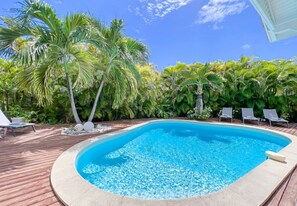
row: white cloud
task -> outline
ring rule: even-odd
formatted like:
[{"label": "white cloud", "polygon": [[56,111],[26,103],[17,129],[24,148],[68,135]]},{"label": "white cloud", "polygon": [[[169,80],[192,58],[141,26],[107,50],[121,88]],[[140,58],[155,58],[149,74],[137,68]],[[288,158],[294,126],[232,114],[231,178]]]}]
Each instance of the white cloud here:
[{"label": "white cloud", "polygon": [[[214,23],[214,29],[219,29],[223,27],[217,24],[221,23],[227,16],[239,14],[245,9],[247,8],[246,0],[208,0],[206,4],[200,8],[198,21],[196,23],[202,24],[209,23]],[[138,5],[133,7],[129,6],[128,9],[131,12],[135,12],[139,16],[143,18],[146,23],[149,23],[159,18],[164,17],[170,13],[179,9],[187,5],[194,0],[138,0]]]},{"label": "white cloud", "polygon": [[221,23],[226,17],[232,15],[239,14],[245,9],[248,7],[245,1],[246,0],[209,0],[207,4],[202,7],[199,12],[199,18],[197,22],[197,23],[202,24],[209,23],[213,23],[215,28],[218,28],[217,24]]},{"label": "white cloud", "polygon": [[143,0],[138,0],[141,5],[141,6],[135,8],[135,13],[139,16],[143,17],[146,22],[148,23],[158,18],[161,18],[176,10],[177,10],[191,2],[192,0]]},{"label": "white cloud", "polygon": [[249,50],[251,47],[251,45],[249,44],[244,44],[242,47],[242,49]]},{"label": "white cloud", "polygon": [[152,3],[148,3],[147,8],[148,12],[153,16],[158,17],[163,17],[172,12],[173,11],[177,10],[182,7],[188,4],[192,0],[166,0],[164,1],[156,0]]}]

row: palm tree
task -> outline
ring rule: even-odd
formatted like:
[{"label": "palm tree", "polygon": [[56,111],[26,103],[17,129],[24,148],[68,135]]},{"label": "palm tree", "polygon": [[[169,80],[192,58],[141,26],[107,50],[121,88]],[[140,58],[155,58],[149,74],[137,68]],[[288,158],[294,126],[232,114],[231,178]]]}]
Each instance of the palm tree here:
[{"label": "palm tree", "polygon": [[182,84],[185,80],[184,73],[189,70],[189,66],[184,63],[178,62],[175,66],[171,66],[166,68],[162,74],[164,86],[162,89],[164,92],[165,100],[164,104],[167,105],[167,110],[171,112],[173,116],[179,116],[182,114],[186,114],[193,106],[194,101],[193,96],[194,96],[191,88],[183,86]]},{"label": "palm tree", "polygon": [[185,78],[184,82],[182,84],[183,87],[194,86],[196,86],[196,96],[197,94],[196,103],[196,108],[200,114],[203,110],[203,88],[207,86],[209,86],[213,88],[218,88],[218,84],[219,86],[222,82],[220,76],[216,74],[212,71],[210,71],[210,65],[208,64],[202,65],[198,63],[191,65],[189,69],[182,74]]},{"label": "palm tree", "polygon": [[[18,9],[17,17],[2,19],[6,23],[6,27],[0,27],[0,55],[9,57],[27,68],[22,75],[22,81],[20,81],[20,85],[28,87],[38,98],[41,105],[44,101],[51,101],[51,87],[56,79],[62,76],[66,77],[67,86],[73,115],[76,122],[82,123],[78,115],[74,99],[73,88],[87,87],[92,83],[93,79],[94,59],[88,51],[86,44],[90,37],[88,18],[83,14],[75,14],[66,16],[64,19],[59,19],[52,8],[48,5],[35,0],[25,0],[22,4],[21,9]],[[71,79],[73,75],[77,80],[73,83]]]},{"label": "palm tree", "polygon": [[[122,32],[123,26],[123,20],[118,20],[116,19],[112,21],[110,27],[106,27],[99,22],[95,19],[90,19],[92,27],[92,31],[94,31],[93,37],[90,43],[97,49],[100,54],[105,60],[105,67],[101,82],[97,92],[93,107],[88,120],[90,122],[93,120],[96,110],[100,96],[107,79],[109,76],[111,71],[115,71],[120,72],[124,68],[129,69],[138,79],[140,78],[138,72],[136,68],[136,64],[142,62],[146,61],[148,56],[148,51],[147,47],[143,44],[133,39],[124,36]],[[104,42],[100,41],[103,37]]]}]

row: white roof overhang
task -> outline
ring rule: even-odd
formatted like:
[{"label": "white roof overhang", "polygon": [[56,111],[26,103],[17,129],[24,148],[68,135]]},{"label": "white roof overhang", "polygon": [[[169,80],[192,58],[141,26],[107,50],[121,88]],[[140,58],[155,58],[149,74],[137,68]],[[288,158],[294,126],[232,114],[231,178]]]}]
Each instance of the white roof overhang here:
[{"label": "white roof overhang", "polygon": [[250,1],[257,11],[261,17],[268,37],[271,42],[272,42],[287,38],[297,36],[297,0],[250,0]]}]

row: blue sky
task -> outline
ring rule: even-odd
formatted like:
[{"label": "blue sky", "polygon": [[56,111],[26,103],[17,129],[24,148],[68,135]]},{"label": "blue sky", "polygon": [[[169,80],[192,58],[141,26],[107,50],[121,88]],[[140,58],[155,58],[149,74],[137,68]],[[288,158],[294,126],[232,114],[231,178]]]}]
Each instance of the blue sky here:
[{"label": "blue sky", "polygon": [[[149,46],[150,50],[150,62],[154,63],[159,71],[168,66],[173,65],[179,61],[187,63],[202,62],[207,62],[217,60],[238,60],[242,55],[253,56],[267,60],[278,58],[282,58],[289,59],[297,55],[297,37],[273,43],[269,42],[259,16],[254,9],[248,0],[82,0],[45,0],[48,4],[52,5],[57,13],[61,17],[68,13],[83,12],[87,12],[95,16],[107,24],[114,18],[123,18],[126,26],[124,31],[126,35],[135,38]],[[10,8],[17,8],[17,1],[12,0],[1,2],[0,11],[1,16],[11,15]]]}]

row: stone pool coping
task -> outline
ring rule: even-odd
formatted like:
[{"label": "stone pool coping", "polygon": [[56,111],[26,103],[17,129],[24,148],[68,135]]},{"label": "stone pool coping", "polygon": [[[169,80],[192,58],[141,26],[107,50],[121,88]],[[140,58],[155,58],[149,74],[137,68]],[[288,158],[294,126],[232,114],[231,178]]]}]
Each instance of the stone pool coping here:
[{"label": "stone pool coping", "polygon": [[90,144],[99,141],[106,141],[115,138],[114,135],[129,131],[147,124],[155,122],[169,121],[196,122],[191,120],[154,120],[139,124],[114,132],[98,136],[79,143],[70,148],[61,154],[55,162],[52,169],[50,178],[52,187],[58,198],[66,205],[88,205],[129,206],[156,206],[154,205],[167,206],[188,206],[195,205],[208,206],[227,205],[225,206],[239,205],[243,206],[260,205],[264,203],[296,166],[297,160],[297,137],[289,134],[268,129],[264,129],[256,126],[252,126],[233,124],[205,122],[205,124],[218,124],[226,126],[230,126],[254,128],[282,135],[288,138],[292,141],[289,145],[282,149],[279,153],[286,156],[286,163],[283,163],[268,159],[245,175],[240,178],[230,185],[217,192],[203,196],[174,200],[147,200],[132,198],[111,193],[100,189],[85,180],[80,176],[75,167],[76,158],[80,151]]}]

